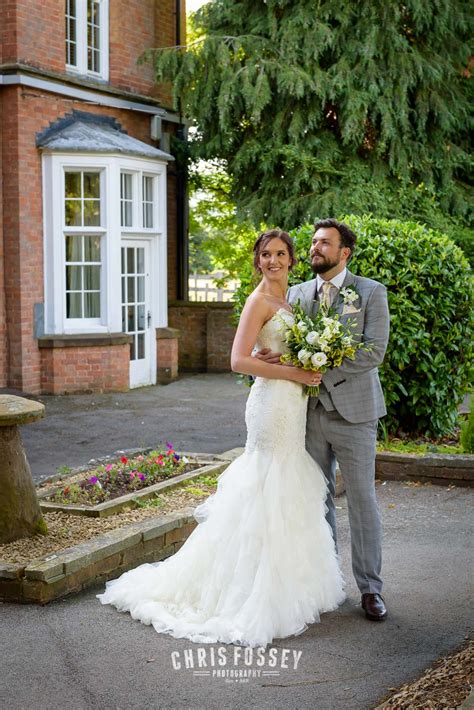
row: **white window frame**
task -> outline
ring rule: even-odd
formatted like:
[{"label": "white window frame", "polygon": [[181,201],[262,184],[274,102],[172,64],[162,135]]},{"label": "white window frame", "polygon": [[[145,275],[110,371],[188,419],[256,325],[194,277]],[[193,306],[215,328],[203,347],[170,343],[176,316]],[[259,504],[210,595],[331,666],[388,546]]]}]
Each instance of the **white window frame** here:
[{"label": "white window frame", "polygon": [[[87,20],[87,0],[76,0],[76,64],[74,65],[65,62],[66,70],[72,73],[94,77],[107,81],[109,78],[109,0],[99,0],[100,44],[100,56],[101,72],[95,72],[88,69]],[[64,6],[64,15],[66,18],[66,3]],[[65,43],[65,55],[66,53],[66,41]]]},{"label": "white window frame", "polygon": [[[149,237],[150,241],[151,299],[152,327],[167,327],[167,264],[166,163],[152,159],[127,158],[123,155],[85,154],[61,154],[44,152],[43,157],[44,271],[45,315],[45,333],[53,335],[68,334],[117,333],[122,330],[121,297],[121,237],[128,239]],[[66,306],[65,233],[85,233],[81,227],[64,227],[64,178],[65,172],[74,170],[101,171],[101,228],[88,228],[89,233],[102,233],[101,250],[102,269],[101,278],[101,319],[66,319]],[[155,176],[154,189],[155,202],[154,213],[154,229],[145,229],[138,225],[132,228],[122,228],[120,218],[120,175],[122,171]],[[135,193],[134,198],[141,210],[141,195]]]}]

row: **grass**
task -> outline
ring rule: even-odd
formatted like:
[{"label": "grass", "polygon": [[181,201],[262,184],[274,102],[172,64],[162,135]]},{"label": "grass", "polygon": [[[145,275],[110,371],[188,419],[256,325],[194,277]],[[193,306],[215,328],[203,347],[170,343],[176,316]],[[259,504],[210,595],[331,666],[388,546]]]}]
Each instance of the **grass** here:
[{"label": "grass", "polygon": [[394,439],[386,441],[382,441],[377,444],[377,451],[381,452],[385,451],[397,453],[408,453],[420,455],[429,454],[455,454],[459,455],[464,453],[459,443],[447,444],[438,444],[427,442],[405,441]]}]

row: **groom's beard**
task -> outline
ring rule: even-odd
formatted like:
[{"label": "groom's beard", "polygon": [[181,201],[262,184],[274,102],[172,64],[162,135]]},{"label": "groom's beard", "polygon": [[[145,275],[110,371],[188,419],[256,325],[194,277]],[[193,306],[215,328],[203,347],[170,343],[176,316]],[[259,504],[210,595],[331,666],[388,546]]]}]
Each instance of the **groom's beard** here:
[{"label": "groom's beard", "polygon": [[320,256],[317,262],[311,261],[311,267],[314,274],[323,274],[330,270],[339,265],[340,261],[336,259],[330,260]]}]

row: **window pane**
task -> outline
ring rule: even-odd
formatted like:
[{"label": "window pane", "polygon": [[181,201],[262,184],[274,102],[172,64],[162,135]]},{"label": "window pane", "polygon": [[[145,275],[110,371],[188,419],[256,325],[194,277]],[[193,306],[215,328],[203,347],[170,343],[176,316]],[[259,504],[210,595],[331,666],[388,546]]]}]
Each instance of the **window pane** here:
[{"label": "window pane", "polygon": [[135,360],[135,346],[136,338],[134,335],[134,337],[131,344],[130,345],[130,360]]},{"label": "window pane", "polygon": [[136,329],[135,307],[133,306],[128,306],[128,319],[127,328],[128,332],[134,332]]},{"label": "window pane", "polygon": [[153,201],[153,178],[148,176],[143,176],[143,197],[144,201]]},{"label": "window pane", "polygon": [[137,307],[138,319],[137,329],[143,331],[145,330],[145,305],[141,305]]},{"label": "window pane", "polygon": [[121,226],[126,227],[131,227],[133,222],[132,217],[132,202],[122,202],[121,209]]},{"label": "window pane", "polygon": [[82,266],[66,266],[66,289],[69,291],[81,291],[83,287],[82,284]]},{"label": "window pane", "polygon": [[72,236],[68,235],[66,238],[66,261],[69,262],[82,261],[82,236]]},{"label": "window pane", "polygon": [[84,266],[83,269],[84,286],[82,287],[86,290],[100,290],[100,266]]},{"label": "window pane", "polygon": [[100,200],[84,200],[84,226],[100,226]]},{"label": "window pane", "polygon": [[143,223],[144,228],[153,228],[153,205],[149,203],[144,203],[143,208],[143,219],[144,225]]},{"label": "window pane", "polygon": [[65,205],[65,224],[68,226],[82,226],[81,211],[81,200],[66,200]]},{"label": "window pane", "polygon": [[144,248],[139,247],[138,249],[137,247],[137,273],[144,273]]},{"label": "window pane", "polygon": [[127,274],[131,274],[135,273],[134,258],[134,249],[132,248],[127,248]]},{"label": "window pane", "polygon": [[121,173],[121,199],[132,199],[132,174]]},{"label": "window pane", "polygon": [[145,357],[145,335],[143,333],[136,335],[137,339],[137,359],[144,359]]},{"label": "window pane", "polygon": [[87,235],[83,237],[84,241],[84,262],[101,262],[100,253],[100,236],[89,236]]},{"label": "window pane", "polygon": [[100,198],[100,173],[84,173],[84,198]]},{"label": "window pane", "polygon": [[126,332],[126,311],[125,307],[122,307],[122,332]]},{"label": "window pane", "polygon": [[128,286],[128,303],[134,303],[135,301],[135,278],[133,277],[129,277],[127,278]]},{"label": "window pane", "polygon": [[65,172],[65,198],[81,198],[81,172]]},{"label": "window pane", "polygon": [[122,275],[125,271],[125,248],[122,247],[121,250],[121,269]]},{"label": "window pane", "polygon": [[126,284],[125,277],[122,276],[121,281],[122,302],[122,304],[126,303]]},{"label": "window pane", "polygon": [[137,277],[137,301],[140,302],[144,302],[145,298],[145,278],[144,276],[141,276]]},{"label": "window pane", "polygon": [[100,318],[100,292],[84,292],[84,318]]},{"label": "window pane", "polygon": [[82,293],[66,293],[66,314],[67,318],[82,318]]}]

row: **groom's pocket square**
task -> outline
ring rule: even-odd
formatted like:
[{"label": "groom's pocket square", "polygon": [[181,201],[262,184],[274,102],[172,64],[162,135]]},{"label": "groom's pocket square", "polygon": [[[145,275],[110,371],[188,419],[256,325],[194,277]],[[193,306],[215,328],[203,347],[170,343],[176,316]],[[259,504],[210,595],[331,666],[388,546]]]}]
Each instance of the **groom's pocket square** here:
[{"label": "groom's pocket square", "polygon": [[361,311],[361,308],[356,308],[351,304],[347,305],[344,305],[342,312],[342,316],[343,315],[358,313]]}]

